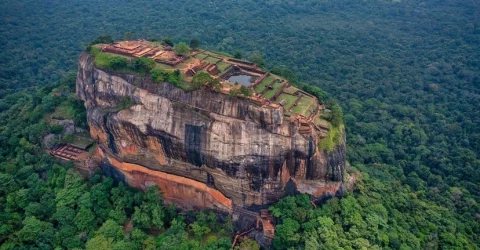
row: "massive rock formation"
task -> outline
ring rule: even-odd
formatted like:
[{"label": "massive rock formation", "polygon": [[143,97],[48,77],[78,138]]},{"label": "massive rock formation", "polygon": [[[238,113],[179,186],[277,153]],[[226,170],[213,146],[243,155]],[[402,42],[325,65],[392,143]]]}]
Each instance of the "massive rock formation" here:
[{"label": "massive rock formation", "polygon": [[[106,173],[135,187],[142,188],[158,184],[166,199],[185,207],[210,208],[231,211],[237,206],[249,209],[257,209],[276,201],[287,193],[300,192],[310,193],[315,200],[333,195],[341,190],[345,163],[345,138],[329,153],[317,149],[318,136],[306,136],[299,133],[297,125],[286,120],[282,108],[261,107],[244,98],[234,97],[206,89],[186,92],[168,83],[154,83],[150,78],[110,72],[95,68],[93,57],[84,52],[80,55],[76,94],[85,102],[91,136],[98,142],[97,153],[103,160],[102,166]],[[134,104],[123,109],[119,108],[127,100],[131,100]]]}]

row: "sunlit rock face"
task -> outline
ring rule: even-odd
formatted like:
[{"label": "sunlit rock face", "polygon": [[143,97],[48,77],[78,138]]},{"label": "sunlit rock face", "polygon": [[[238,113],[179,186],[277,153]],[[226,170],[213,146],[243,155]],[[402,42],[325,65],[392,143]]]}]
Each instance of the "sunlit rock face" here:
[{"label": "sunlit rock face", "polygon": [[[106,173],[137,188],[145,188],[152,185],[159,185],[166,199],[188,208],[208,208],[231,210],[235,206],[256,209],[272,203],[288,193],[302,192],[311,194],[315,200],[336,194],[342,190],[342,182],[345,165],[345,139],[329,153],[317,149],[319,137],[300,135],[295,124],[285,120],[282,108],[261,107],[243,98],[230,96],[205,89],[186,92],[168,83],[154,83],[149,78],[102,71],[94,67],[94,60],[88,53],[81,53],[76,85],[76,95],[84,101],[91,135],[98,143],[97,152],[103,160],[102,166]],[[129,97],[135,105],[119,110],[119,105]]]}]

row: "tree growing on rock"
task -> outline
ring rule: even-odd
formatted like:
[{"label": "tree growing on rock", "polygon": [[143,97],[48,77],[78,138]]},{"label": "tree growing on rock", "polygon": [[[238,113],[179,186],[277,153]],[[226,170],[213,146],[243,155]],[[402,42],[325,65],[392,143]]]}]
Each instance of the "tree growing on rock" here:
[{"label": "tree growing on rock", "polygon": [[221,82],[217,79],[213,79],[213,80],[209,82],[209,86],[213,89],[218,91],[222,89],[223,86]]},{"label": "tree growing on rock", "polygon": [[154,59],[141,57],[132,61],[132,68],[136,71],[144,74],[152,70],[155,66],[155,61],[153,60]]},{"label": "tree growing on rock", "polygon": [[182,56],[186,56],[190,54],[190,47],[184,42],[180,42],[174,46],[174,49],[175,53]]},{"label": "tree growing on rock", "polygon": [[244,86],[241,86],[240,89],[240,93],[245,96],[247,96],[247,97],[252,95],[252,93],[251,89],[248,88]]},{"label": "tree growing on rock", "polygon": [[230,96],[235,96],[233,97],[238,96],[241,94],[241,93],[239,88],[231,88],[229,91]]},{"label": "tree growing on rock", "polygon": [[195,74],[192,79],[192,86],[195,88],[199,88],[204,86],[207,84],[211,84],[213,81],[214,80],[208,73],[204,72],[199,72]]}]

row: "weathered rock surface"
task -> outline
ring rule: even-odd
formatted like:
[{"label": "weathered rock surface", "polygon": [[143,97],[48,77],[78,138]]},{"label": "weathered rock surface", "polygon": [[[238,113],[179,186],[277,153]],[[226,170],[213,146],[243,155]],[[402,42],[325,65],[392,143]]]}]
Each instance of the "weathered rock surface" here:
[{"label": "weathered rock surface", "polygon": [[[103,168],[109,174],[135,187],[144,188],[150,185],[159,185],[166,199],[180,204],[185,207],[195,207],[231,210],[236,206],[255,209],[276,201],[288,192],[299,191],[308,193],[317,199],[333,195],[342,189],[342,182],[345,165],[345,140],[330,153],[317,150],[318,138],[314,136],[306,137],[300,134],[296,125],[285,120],[282,108],[260,107],[243,98],[233,97],[206,89],[186,92],[168,83],[153,83],[150,78],[102,71],[94,67],[94,60],[88,53],[81,53],[77,78],[77,94],[85,103],[91,135],[99,144],[99,154],[103,160]],[[118,111],[118,106],[127,97],[134,101],[134,105]]]}]

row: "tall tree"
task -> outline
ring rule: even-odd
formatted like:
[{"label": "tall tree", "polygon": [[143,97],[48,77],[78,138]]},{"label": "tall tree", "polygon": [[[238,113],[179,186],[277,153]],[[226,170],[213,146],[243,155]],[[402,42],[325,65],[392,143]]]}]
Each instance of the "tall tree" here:
[{"label": "tall tree", "polygon": [[253,62],[259,66],[260,67],[264,67],[265,65],[263,64],[265,64],[263,56],[260,52],[256,51],[249,56],[249,60]]},{"label": "tall tree", "polygon": [[196,39],[192,39],[190,42],[190,47],[193,49],[197,49],[199,47],[200,43],[200,41]]},{"label": "tall tree", "polygon": [[175,53],[182,56],[186,56],[190,54],[190,47],[184,42],[180,42],[174,46],[174,49]]}]

